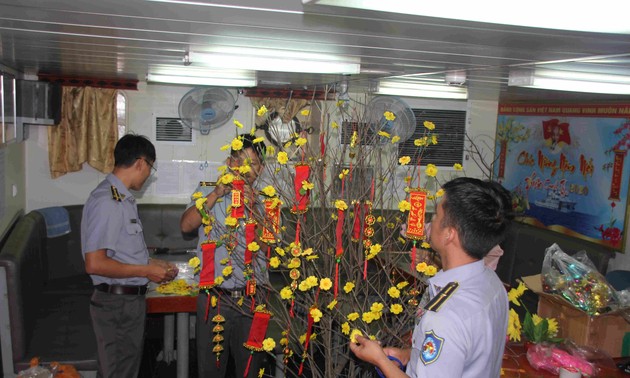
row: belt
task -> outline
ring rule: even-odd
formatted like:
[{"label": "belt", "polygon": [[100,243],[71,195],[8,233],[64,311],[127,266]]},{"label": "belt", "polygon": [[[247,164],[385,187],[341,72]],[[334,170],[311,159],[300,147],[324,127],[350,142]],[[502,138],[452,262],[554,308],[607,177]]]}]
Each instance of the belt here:
[{"label": "belt", "polygon": [[213,288],[219,293],[222,293],[236,299],[240,298],[244,296],[244,289],[238,290],[233,290],[225,289],[218,287]]},{"label": "belt", "polygon": [[141,286],[139,285],[110,285],[103,283],[104,284],[95,285],[94,288],[99,291],[112,294],[121,295],[145,295],[148,289],[146,285]]}]

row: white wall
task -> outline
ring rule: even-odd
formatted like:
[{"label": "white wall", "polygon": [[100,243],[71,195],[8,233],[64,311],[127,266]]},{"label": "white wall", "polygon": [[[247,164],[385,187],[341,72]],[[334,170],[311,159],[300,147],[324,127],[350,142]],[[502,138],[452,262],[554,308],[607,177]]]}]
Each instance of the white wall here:
[{"label": "white wall", "polygon": [[[26,168],[26,212],[43,207],[84,203],[89,194],[106,175],[97,171],[85,163],[81,171],[67,174],[55,180],[51,179],[49,170],[47,126],[31,126],[29,139],[25,142]],[[155,117],[178,117],[178,106],[180,98],[191,88],[182,86],[150,85],[140,82],[138,91],[125,91],[128,107],[128,131],[144,135],[154,140]],[[157,180],[160,176],[160,162],[176,160],[193,160],[224,161],[226,154],[219,148],[234,138],[235,129],[231,119],[227,124],[211,132],[207,137],[196,132],[196,145],[177,146],[155,142],[158,164]],[[238,107],[233,117],[245,125],[243,132],[249,131],[253,122],[254,113],[249,99],[241,95],[237,100]],[[187,203],[190,193],[184,192],[170,196],[159,196],[154,193],[138,193],[138,201],[142,203]],[[232,94],[237,97],[236,91]]]}]

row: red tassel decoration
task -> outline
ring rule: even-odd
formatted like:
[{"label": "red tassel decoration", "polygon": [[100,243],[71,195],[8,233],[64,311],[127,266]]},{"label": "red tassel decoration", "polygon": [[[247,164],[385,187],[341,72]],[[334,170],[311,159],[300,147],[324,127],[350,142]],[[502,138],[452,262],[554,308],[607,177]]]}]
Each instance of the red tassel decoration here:
[{"label": "red tassel decoration", "polygon": [[357,201],[355,204],[354,209],[354,220],[351,240],[357,243],[360,239],[361,231],[361,225],[362,217],[361,215],[362,211],[362,207],[361,203]]},{"label": "red tassel decoration", "polygon": [[345,214],[344,210],[338,209],[337,208],[337,212],[338,218],[336,228],[336,257],[339,258],[343,253],[343,239],[342,241],[343,226],[345,218]]},{"label": "red tassel decoration", "polygon": [[251,363],[253,356],[253,352],[250,352],[250,355],[247,362],[243,377],[247,377]]},{"label": "red tassel decoration", "polygon": [[337,258],[336,261],[335,266],[335,270],[334,289],[334,298],[336,299],[338,295],[338,284],[339,272],[339,268],[340,258]]},{"label": "red tassel decoration", "polygon": [[415,270],[416,262],[417,249],[416,248],[416,241],[414,240],[413,242],[411,254],[411,270],[412,272]]}]

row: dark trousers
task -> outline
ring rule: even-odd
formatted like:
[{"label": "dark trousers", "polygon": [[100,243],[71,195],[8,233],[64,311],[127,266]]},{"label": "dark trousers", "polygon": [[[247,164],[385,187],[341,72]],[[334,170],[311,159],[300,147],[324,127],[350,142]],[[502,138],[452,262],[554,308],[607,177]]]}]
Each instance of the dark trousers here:
[{"label": "dark trousers", "polygon": [[[205,320],[205,315],[208,296],[204,293],[200,293],[197,300],[196,340],[197,346],[198,366],[199,378],[222,378],[226,377],[229,358],[233,359],[235,368],[233,376],[237,378],[243,377],[249,359],[252,355],[252,359],[247,377],[258,377],[259,370],[264,366],[267,352],[252,352],[243,346],[249,336],[253,316],[250,310],[251,300],[247,297],[240,308],[236,303],[237,299],[233,299],[226,295],[221,295],[218,306],[214,308],[209,306],[207,323]],[[216,344],[212,341],[215,335],[212,328],[217,324],[211,321],[218,311],[227,320],[222,324],[224,328],[222,334],[224,338],[222,344],[224,349],[221,353],[218,366],[217,365],[217,355],[211,351]]]},{"label": "dark trousers", "polygon": [[98,362],[98,377],[107,378],[137,378],[141,363],[144,338],[144,333],[146,313],[146,307],[145,296],[123,295],[110,294],[94,290],[91,300],[90,311],[94,330],[97,340]]}]

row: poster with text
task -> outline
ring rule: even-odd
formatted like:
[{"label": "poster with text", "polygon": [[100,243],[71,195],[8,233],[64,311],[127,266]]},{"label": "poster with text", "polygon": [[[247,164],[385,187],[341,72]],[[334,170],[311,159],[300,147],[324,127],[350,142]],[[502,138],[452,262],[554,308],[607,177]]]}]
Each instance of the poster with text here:
[{"label": "poster with text", "polygon": [[513,206],[520,215],[518,219],[523,222],[601,245],[614,250],[623,252],[626,234],[626,215],[630,169],[628,150],[630,146],[630,104],[584,105],[500,104],[499,109],[495,150],[494,179],[513,193]]}]

